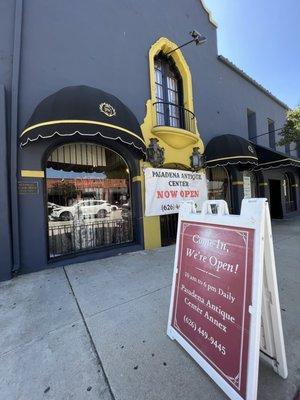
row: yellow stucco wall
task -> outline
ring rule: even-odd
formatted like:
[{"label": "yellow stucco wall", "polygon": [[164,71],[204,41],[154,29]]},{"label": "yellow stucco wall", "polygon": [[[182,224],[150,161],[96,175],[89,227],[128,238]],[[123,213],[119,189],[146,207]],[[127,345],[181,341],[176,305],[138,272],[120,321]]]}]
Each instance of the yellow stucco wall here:
[{"label": "yellow stucco wall", "polygon": [[[156,127],[156,113],[153,105],[156,101],[155,84],[154,57],[161,51],[165,54],[175,49],[179,46],[166,38],[159,38],[151,47],[149,51],[149,69],[150,91],[150,98],[146,104],[146,115],[141,128],[146,145],[148,146],[151,138],[155,138],[159,139],[159,145],[165,149],[165,160],[164,167],[175,168],[190,169],[190,157],[194,147],[198,147],[201,154],[204,152],[204,145],[200,137],[196,122],[196,134],[182,129],[170,127]],[[183,106],[190,111],[194,112],[192,81],[190,70],[180,50],[177,50],[172,53],[172,58],[181,76],[183,85]],[[147,217],[143,216],[144,230],[144,244],[146,249],[161,247],[160,217]],[[141,162],[141,183],[143,203],[143,210],[145,205],[145,185],[143,168],[152,166],[147,162]]]}]

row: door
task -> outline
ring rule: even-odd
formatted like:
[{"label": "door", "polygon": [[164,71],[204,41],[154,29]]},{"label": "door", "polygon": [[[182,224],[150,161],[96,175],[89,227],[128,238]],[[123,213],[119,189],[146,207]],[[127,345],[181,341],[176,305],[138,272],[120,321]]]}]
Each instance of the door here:
[{"label": "door", "polygon": [[174,214],[164,215],[160,216],[161,240],[161,245],[164,246],[172,245],[172,244],[176,243],[177,228],[178,222],[178,213]]},{"label": "door", "polygon": [[271,180],[270,178],[269,182],[270,200],[270,208],[271,218],[278,219],[282,219],[283,217],[283,213],[281,197],[281,181],[279,180]]}]

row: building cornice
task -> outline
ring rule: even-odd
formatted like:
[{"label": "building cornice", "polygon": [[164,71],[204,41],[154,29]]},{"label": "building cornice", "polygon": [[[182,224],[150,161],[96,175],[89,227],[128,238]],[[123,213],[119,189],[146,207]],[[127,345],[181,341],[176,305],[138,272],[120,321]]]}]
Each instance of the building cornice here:
[{"label": "building cornice", "polygon": [[274,101],[282,107],[289,111],[290,107],[280,100],[269,91],[262,86],[262,85],[257,82],[242,70],[225,57],[221,55],[217,56],[218,60],[222,62],[224,64],[243,78],[249,82]]},{"label": "building cornice", "polygon": [[213,19],[211,11],[209,10],[205,4],[205,1],[204,0],[200,0],[200,2],[203,8],[207,14],[209,21],[216,29],[218,26],[215,20]]}]

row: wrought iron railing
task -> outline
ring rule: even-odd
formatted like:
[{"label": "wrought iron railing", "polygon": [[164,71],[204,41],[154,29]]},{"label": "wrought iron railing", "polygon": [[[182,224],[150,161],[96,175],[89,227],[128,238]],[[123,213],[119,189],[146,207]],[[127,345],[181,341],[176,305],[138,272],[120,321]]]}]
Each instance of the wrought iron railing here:
[{"label": "wrought iron railing", "polygon": [[73,221],[68,221],[58,224],[56,223],[49,225],[48,229],[49,251],[50,258],[56,257],[79,252],[125,243],[131,242],[133,238],[132,221],[129,217],[128,219],[119,219],[95,221],[90,221],[78,224]]},{"label": "wrought iron railing", "polygon": [[156,126],[167,126],[184,129],[190,132],[195,133],[197,132],[196,125],[196,119],[194,113],[187,109],[182,106],[169,102],[154,102],[153,106],[156,113]]}]

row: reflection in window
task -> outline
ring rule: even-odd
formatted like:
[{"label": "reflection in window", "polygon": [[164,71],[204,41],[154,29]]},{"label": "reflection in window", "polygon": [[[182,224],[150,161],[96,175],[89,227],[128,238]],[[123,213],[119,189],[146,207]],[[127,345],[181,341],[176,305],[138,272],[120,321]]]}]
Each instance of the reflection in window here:
[{"label": "reflection in window", "polygon": [[115,245],[132,241],[132,221],[129,176],[129,171],[125,162],[117,153],[96,144],[76,143],[62,146],[53,151],[47,162],[46,173],[47,181],[49,254],[50,258],[111,245]]},{"label": "reflection in window", "polygon": [[294,178],[292,174],[288,173],[285,173],[284,176],[283,186],[285,202],[286,210],[287,213],[292,212],[297,210],[296,197],[294,182]]},{"label": "reflection in window", "polygon": [[225,200],[230,208],[230,191],[229,178],[226,170],[222,167],[215,167],[213,168],[208,168],[206,171],[207,176],[208,194],[208,198],[211,200],[216,200],[221,199]]},{"label": "reflection in window", "polygon": [[182,106],[182,84],[180,75],[175,66],[173,60],[161,54],[156,57],[154,62],[155,74],[156,98],[157,125],[163,125],[175,127],[183,127],[183,118],[181,106]]}]

